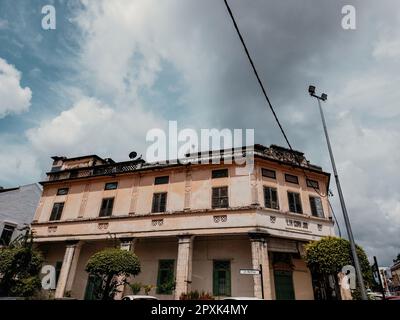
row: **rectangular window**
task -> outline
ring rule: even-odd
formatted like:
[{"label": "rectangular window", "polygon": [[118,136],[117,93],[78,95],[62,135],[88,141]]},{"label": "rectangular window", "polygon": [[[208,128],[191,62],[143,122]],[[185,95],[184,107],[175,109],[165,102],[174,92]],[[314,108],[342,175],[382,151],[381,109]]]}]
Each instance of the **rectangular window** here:
[{"label": "rectangular window", "polygon": [[172,293],[174,286],[175,279],[174,278],[174,260],[159,260],[159,265],[157,281],[157,294],[172,294]]},{"label": "rectangular window", "polygon": [[163,212],[167,211],[166,210],[167,193],[165,192],[163,193],[154,193],[153,197],[152,208],[152,213]]},{"label": "rectangular window", "polygon": [[213,296],[231,296],[231,274],[230,261],[224,260],[213,260]]},{"label": "rectangular window", "polygon": [[0,239],[0,245],[4,245],[6,246],[10,244],[15,228],[15,226],[5,224],[2,231]]},{"label": "rectangular window", "polygon": [[318,181],[309,179],[307,179],[306,182],[307,182],[307,186],[312,188],[319,189],[319,185]]},{"label": "rectangular window", "polygon": [[302,208],[300,197],[300,193],[288,192],[288,196],[289,208],[290,212],[299,213],[303,213]]},{"label": "rectangular window", "polygon": [[67,195],[69,191],[69,188],[61,188],[57,190],[57,195]]},{"label": "rectangular window", "polygon": [[104,190],[112,190],[117,189],[118,185],[118,183],[116,182],[109,182],[111,183],[106,183],[105,186]]},{"label": "rectangular window", "polygon": [[277,194],[277,190],[276,188],[268,187],[264,187],[264,194],[265,206],[266,208],[279,209],[279,206]]},{"label": "rectangular window", "polygon": [[64,202],[59,202],[61,203],[54,203],[50,218],[50,221],[54,221],[62,219],[61,218],[62,213],[64,206]]},{"label": "rectangular window", "polygon": [[102,202],[99,215],[101,217],[111,216],[112,214],[114,199],[115,198],[104,198],[102,201]]},{"label": "rectangular window", "polygon": [[212,208],[227,208],[229,207],[228,188],[229,187],[214,187],[216,188],[212,188]]},{"label": "rectangular window", "polygon": [[267,177],[272,179],[276,179],[276,171],[268,169],[262,168],[262,176]]},{"label": "rectangular window", "polygon": [[285,181],[288,182],[295,184],[299,184],[298,179],[298,177],[294,175],[286,174],[285,175]]},{"label": "rectangular window", "polygon": [[154,184],[157,185],[164,184],[168,184],[169,182],[169,176],[162,176],[160,177],[156,177],[155,180]]},{"label": "rectangular window", "polygon": [[228,176],[228,169],[220,169],[216,170],[213,170],[212,173],[212,179],[219,178],[229,177]]},{"label": "rectangular window", "polygon": [[318,217],[324,217],[324,215],[321,198],[319,197],[311,196],[309,197],[310,201],[310,204],[312,215]]}]

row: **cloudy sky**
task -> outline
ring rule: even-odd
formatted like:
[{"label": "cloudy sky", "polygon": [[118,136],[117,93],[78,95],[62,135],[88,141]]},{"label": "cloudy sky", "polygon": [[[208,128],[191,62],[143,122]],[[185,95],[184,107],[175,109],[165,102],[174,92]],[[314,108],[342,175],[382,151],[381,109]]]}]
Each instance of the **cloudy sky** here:
[{"label": "cloudy sky", "polygon": [[[286,145],[266,105],[222,0],[205,0],[49,1],[0,0],[0,186],[9,187],[40,181],[51,164],[50,155],[75,156],[94,153],[120,161],[128,159],[128,151],[135,150],[144,153],[149,143],[144,140],[150,128],[166,128],[169,120],[178,120],[178,128],[254,128],[257,143]],[[308,84],[314,84],[329,95],[324,107],[355,237],[371,256],[376,255],[382,264],[389,264],[400,251],[400,180],[397,166],[400,161],[400,89],[400,2],[396,0],[333,1],[329,0],[230,0],[231,7],[280,119],[294,148],[305,152],[308,159],[331,172],[329,159],[316,104],[307,94]],[[341,8],[348,3],[356,8],[356,30],[343,30]],[[56,10],[56,30],[43,30],[41,8],[52,3]],[[342,222],[335,184],[332,179],[333,205],[338,218]]]}]

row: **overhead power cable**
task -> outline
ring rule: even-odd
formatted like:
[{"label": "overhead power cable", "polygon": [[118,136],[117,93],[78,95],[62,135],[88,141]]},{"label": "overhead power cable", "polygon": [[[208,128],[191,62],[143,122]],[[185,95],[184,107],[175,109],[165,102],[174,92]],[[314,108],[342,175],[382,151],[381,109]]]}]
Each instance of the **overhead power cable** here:
[{"label": "overhead power cable", "polygon": [[253,70],[255,75],[262,90],[264,96],[266,100],[280,129],[280,130],[284,137],[290,149],[290,150],[294,151],[293,150],[284,130],[277,116],[268,96],[265,89],[263,84],[259,76],[256,68],[251,57],[243,38],[241,34],[239,29],[232,12],[227,1],[228,0],[224,0],[225,4],[233,23],[245,51]]},{"label": "overhead power cable", "polygon": [[[252,59],[243,37],[240,31],[227,0],[224,0],[225,5],[228,12],[230,16],[236,31],[243,46],[245,52],[250,63],[254,73],[260,86],[264,96],[273,115],[275,120],[278,125],[283,136],[294,158],[303,172],[304,176],[308,179],[308,177],[297,155],[293,149],[285,132],[281,124],[269,98],[267,94],[263,84],[260,78],[254,63]],[[327,193],[326,195],[321,194],[313,185],[313,188],[316,193],[322,197],[327,197]]]}]

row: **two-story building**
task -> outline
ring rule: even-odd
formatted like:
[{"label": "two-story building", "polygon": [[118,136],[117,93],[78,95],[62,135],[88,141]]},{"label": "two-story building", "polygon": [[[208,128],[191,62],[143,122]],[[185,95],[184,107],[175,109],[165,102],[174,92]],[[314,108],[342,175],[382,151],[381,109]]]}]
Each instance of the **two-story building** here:
[{"label": "two-story building", "polygon": [[[248,174],[238,173],[238,165],[225,160],[243,149],[227,150],[221,153],[220,164],[144,163],[135,161],[117,162],[92,155],[75,158],[53,157],[53,165],[46,181],[41,182],[43,191],[33,224],[36,242],[44,254],[47,263],[56,266],[58,278],[55,296],[59,298],[67,294],[82,299],[91,297],[95,281],[89,278],[85,266],[90,256],[103,248],[115,246],[116,240],[125,250],[133,250],[141,262],[141,273],[130,281],[155,285],[151,293],[163,299],[179,299],[181,294],[193,290],[209,292],[216,297],[233,296],[251,296],[268,299],[313,299],[312,277],[302,257],[303,245],[311,240],[317,240],[324,236],[335,235],[327,198],[330,176],[319,167],[309,163],[301,152],[293,152],[281,147],[255,145],[249,153],[254,157],[254,170]],[[262,274],[250,275],[240,273],[241,269],[262,270]],[[168,284],[175,281],[175,290],[171,290]],[[196,157],[203,158],[206,153],[198,153]]]}]

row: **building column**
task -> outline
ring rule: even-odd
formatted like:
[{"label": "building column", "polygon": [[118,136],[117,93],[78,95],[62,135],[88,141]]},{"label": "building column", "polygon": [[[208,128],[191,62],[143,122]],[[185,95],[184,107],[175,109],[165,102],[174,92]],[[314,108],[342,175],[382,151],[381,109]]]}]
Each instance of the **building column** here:
[{"label": "building column", "polygon": [[259,205],[258,188],[258,179],[256,170],[254,170],[249,174],[251,193],[251,204],[254,205]]},{"label": "building column", "polygon": [[264,292],[264,300],[271,300],[272,298],[269,261],[267,246],[267,242],[264,234],[253,233],[249,234],[250,238],[252,259],[252,265],[253,269],[260,269],[260,264],[262,267],[262,275],[253,275],[254,287],[254,296],[257,298],[262,298],[262,287]]},{"label": "building column", "polygon": [[[123,238],[122,240],[121,238],[120,249],[122,250],[134,252],[136,242],[136,238]],[[117,287],[117,291],[114,296],[114,300],[121,300],[124,295],[126,285],[122,284]],[[121,282],[125,280],[125,276],[119,276],[118,278],[118,282]]]},{"label": "building column", "polygon": [[80,254],[82,246],[82,242],[78,242],[75,247],[75,251],[74,252],[70,270],[66,286],[66,291],[70,291],[72,290],[73,282],[74,281],[77,268]]},{"label": "building column", "polygon": [[175,300],[179,300],[182,293],[186,293],[190,291],[192,275],[192,265],[193,243],[193,236],[191,235],[178,236],[178,252],[176,272]]},{"label": "building column", "polygon": [[79,241],[69,241],[67,243],[62,265],[59,276],[55,293],[55,299],[63,298],[68,284],[72,287],[73,278],[75,275],[77,264],[79,257],[80,247],[81,245]]}]

